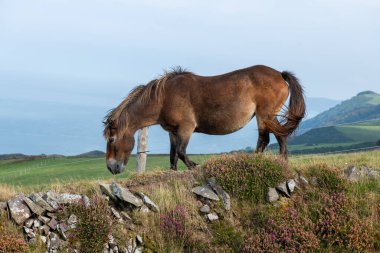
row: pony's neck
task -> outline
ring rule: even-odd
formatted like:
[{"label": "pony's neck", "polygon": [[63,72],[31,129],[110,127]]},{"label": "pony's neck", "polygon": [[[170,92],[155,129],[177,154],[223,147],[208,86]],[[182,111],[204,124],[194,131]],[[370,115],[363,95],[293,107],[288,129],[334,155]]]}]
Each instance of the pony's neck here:
[{"label": "pony's neck", "polygon": [[129,131],[133,133],[142,128],[145,127],[157,124],[158,122],[161,109],[162,105],[161,104],[156,102],[157,101],[151,101],[151,102],[144,104],[146,103],[136,103],[129,107],[127,112],[129,115],[129,121],[128,125]]}]

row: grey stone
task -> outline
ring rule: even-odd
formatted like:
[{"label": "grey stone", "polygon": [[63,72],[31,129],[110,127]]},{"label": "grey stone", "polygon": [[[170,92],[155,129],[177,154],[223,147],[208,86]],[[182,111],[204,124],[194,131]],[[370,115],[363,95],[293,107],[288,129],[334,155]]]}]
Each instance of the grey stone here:
[{"label": "grey stone", "polygon": [[57,218],[57,217],[56,213],[47,212],[46,215],[51,218]]},{"label": "grey stone", "polygon": [[143,239],[140,235],[136,235],[136,240],[135,238],[136,242],[136,243],[138,246],[142,246],[144,243],[143,244]]},{"label": "grey stone", "polygon": [[159,212],[159,207],[147,196],[143,193],[141,192],[139,192],[135,194],[137,195],[137,196],[141,198],[144,204],[149,207],[152,211],[157,212]]},{"label": "grey stone", "polygon": [[111,188],[111,184],[103,183],[99,183],[99,187],[100,187],[102,193],[109,197],[110,199],[115,201],[116,199],[116,198],[113,194]]},{"label": "grey stone", "polygon": [[130,221],[133,219],[128,215],[128,213],[124,211],[122,211],[121,210],[120,215],[123,219],[123,220]]},{"label": "grey stone", "polygon": [[58,250],[60,244],[60,240],[57,234],[53,232],[51,233],[50,233],[49,237],[50,245],[49,250]]},{"label": "grey stone", "polygon": [[199,186],[192,188],[192,192],[199,196],[204,197],[204,198],[216,201],[219,201],[219,198],[217,194],[207,185],[202,185],[204,186]]},{"label": "grey stone", "polygon": [[210,207],[206,204],[207,205],[203,205],[200,209],[201,214],[202,213],[209,214],[211,211]]},{"label": "grey stone", "polygon": [[207,219],[207,220],[211,222],[219,219],[218,215],[215,213],[211,213],[206,215]]},{"label": "grey stone", "polygon": [[294,179],[291,179],[287,181],[287,188],[289,192],[289,193],[293,193],[295,189],[296,185],[296,183]]},{"label": "grey stone", "polygon": [[230,197],[228,193],[223,190],[221,186],[217,184],[215,178],[211,177],[213,178],[208,179],[208,185],[216,192],[218,196],[222,198],[223,203],[224,207],[226,210],[230,210],[231,206]]},{"label": "grey stone", "polygon": [[48,236],[46,235],[48,235],[50,231],[50,227],[46,225],[44,225],[39,228],[41,234]]},{"label": "grey stone", "polygon": [[128,203],[136,207],[140,207],[143,205],[143,201],[139,198],[137,197],[127,189],[122,187],[116,183],[114,182],[113,182],[110,187],[113,194],[120,200],[126,203]]},{"label": "grey stone", "polygon": [[268,202],[272,203],[273,202],[277,201],[279,199],[279,195],[276,190],[277,189],[269,187],[268,189],[267,198]]},{"label": "grey stone", "polygon": [[40,220],[36,219],[35,221],[34,219],[33,226],[34,228],[38,228],[42,226],[42,222]]},{"label": "grey stone", "polygon": [[59,203],[58,205],[58,200],[56,198],[57,194],[55,192],[49,191],[45,193],[42,197],[54,210],[58,210],[60,207]]},{"label": "grey stone", "polygon": [[113,249],[116,245],[117,247],[117,243],[113,235],[109,235],[108,238],[108,242],[109,248]]},{"label": "grey stone", "polygon": [[10,213],[12,218],[18,225],[22,225],[30,216],[31,218],[31,213],[29,208],[25,203],[23,200],[23,196],[18,196],[8,201],[8,205]]},{"label": "grey stone", "polygon": [[306,187],[309,183],[307,179],[303,176],[301,175],[297,175],[297,177],[295,177],[296,186]]},{"label": "grey stone", "polygon": [[59,231],[63,232],[64,233],[66,232],[70,229],[66,222],[62,222],[60,223],[59,223],[57,227]]},{"label": "grey stone", "polygon": [[286,182],[283,182],[279,184],[275,189],[281,194],[289,198],[290,196],[290,195],[288,191]]},{"label": "grey stone", "polygon": [[37,240],[34,236],[32,239],[31,237],[28,241],[29,244],[31,245],[35,245],[37,242]]},{"label": "grey stone", "polygon": [[137,247],[136,242],[136,240],[134,239],[130,239],[127,243],[126,252],[131,253],[135,253],[136,247]]},{"label": "grey stone", "polygon": [[34,222],[34,219],[29,219],[25,221],[24,225],[29,228],[31,228]]},{"label": "grey stone", "polygon": [[370,170],[368,174],[369,177],[374,178],[379,178],[379,172],[374,170]]},{"label": "grey stone", "polygon": [[359,172],[361,176],[367,176],[370,171],[370,169],[364,166],[361,166]]},{"label": "grey stone", "polygon": [[50,218],[44,216],[40,216],[37,218],[45,224],[49,223],[50,219]]},{"label": "grey stone", "polygon": [[112,248],[112,251],[115,253],[119,253],[118,246],[116,246]]},{"label": "grey stone", "polygon": [[77,223],[77,216],[73,214],[72,213],[69,217],[68,221],[68,225],[72,225]]},{"label": "grey stone", "polygon": [[49,204],[39,195],[35,193],[32,193],[29,197],[32,201],[40,206],[44,209],[50,212],[53,212],[54,210],[54,208]]},{"label": "grey stone", "polygon": [[41,241],[42,241],[45,245],[47,241],[47,237],[45,236],[40,236]]},{"label": "grey stone", "polygon": [[81,203],[82,199],[82,196],[78,194],[62,193],[60,194],[56,194],[56,199],[59,205],[60,204],[72,204],[77,203],[75,204]]},{"label": "grey stone", "polygon": [[356,182],[358,181],[360,177],[360,173],[357,170],[355,166],[349,166],[348,168],[344,170],[344,174],[348,180],[352,182]]},{"label": "grey stone", "polygon": [[25,226],[23,227],[26,234],[27,234],[28,238],[35,238],[36,236],[33,230],[29,228],[28,228]]},{"label": "grey stone", "polygon": [[112,214],[113,214],[115,218],[120,219],[121,219],[121,216],[119,212],[112,207],[110,209]]},{"label": "grey stone", "polygon": [[140,207],[140,212],[143,213],[148,213],[152,211],[145,205],[144,205]]},{"label": "grey stone", "polygon": [[25,202],[32,212],[38,215],[40,215],[45,212],[45,209],[40,206],[32,201],[32,200],[27,197],[23,197],[24,202]]},{"label": "grey stone", "polygon": [[47,225],[52,229],[55,230],[57,229],[57,226],[58,224],[55,218],[52,218]]},{"label": "grey stone", "polygon": [[90,207],[91,203],[90,199],[85,195],[83,195],[82,198],[83,202],[85,206],[86,207]]}]

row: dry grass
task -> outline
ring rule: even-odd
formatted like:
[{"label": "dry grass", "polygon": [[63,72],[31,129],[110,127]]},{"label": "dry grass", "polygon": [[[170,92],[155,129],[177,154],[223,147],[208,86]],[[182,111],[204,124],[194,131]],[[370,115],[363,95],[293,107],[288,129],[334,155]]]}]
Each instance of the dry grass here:
[{"label": "dry grass", "polygon": [[0,201],[6,201],[10,199],[17,194],[17,189],[15,187],[3,184],[0,184]]}]

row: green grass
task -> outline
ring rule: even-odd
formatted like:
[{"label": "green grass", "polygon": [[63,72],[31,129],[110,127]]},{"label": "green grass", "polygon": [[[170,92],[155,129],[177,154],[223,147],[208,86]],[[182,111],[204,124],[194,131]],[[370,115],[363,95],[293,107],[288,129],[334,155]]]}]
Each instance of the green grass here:
[{"label": "green grass", "polygon": [[336,127],[337,130],[341,132],[345,135],[350,137],[351,138],[356,141],[365,142],[375,141],[380,139],[380,125],[374,126],[376,125],[370,125],[372,126],[366,125],[349,125],[345,126],[340,126]]},{"label": "green grass", "polygon": [[[84,180],[96,180],[128,178],[135,171],[136,161],[134,155],[129,161],[125,172],[118,175],[113,175],[107,170],[104,158],[77,158],[73,157],[51,158],[38,158],[31,160],[4,160],[0,161],[0,184],[5,184],[23,188],[37,186],[43,184],[60,183]],[[147,171],[156,170],[165,170],[170,167],[169,156],[148,155],[147,166]],[[210,156],[204,155],[194,155],[190,158],[197,163],[201,163]],[[184,170],[185,166],[180,160],[178,163],[180,170]]]}]

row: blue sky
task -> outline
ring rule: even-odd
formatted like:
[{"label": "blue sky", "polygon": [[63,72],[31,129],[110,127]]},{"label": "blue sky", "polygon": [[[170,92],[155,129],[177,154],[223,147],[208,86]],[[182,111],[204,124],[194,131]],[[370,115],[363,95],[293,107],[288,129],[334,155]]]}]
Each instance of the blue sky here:
[{"label": "blue sky", "polygon": [[[147,82],[161,73],[163,69],[179,65],[201,75],[214,75],[257,64],[265,64],[280,70],[293,70],[301,80],[309,97],[323,97],[344,100],[363,90],[373,90],[379,92],[380,54],[380,2],[376,0],[355,1],[351,0],[267,1],[178,1],[71,0],[0,0],[0,118],[3,135],[13,131],[4,122],[14,123],[23,120],[46,122],[60,119],[65,126],[65,119],[72,120],[80,116],[77,111],[97,111],[88,123],[96,122],[96,129],[101,129],[100,119],[107,110],[117,105],[133,86]],[[65,153],[100,147],[103,140],[99,136],[96,143],[73,150],[66,145]],[[1,144],[0,153],[13,152],[17,149],[24,150],[18,144],[11,149],[3,148],[13,145],[12,140]],[[42,151],[34,148],[23,151],[31,153]]]}]

